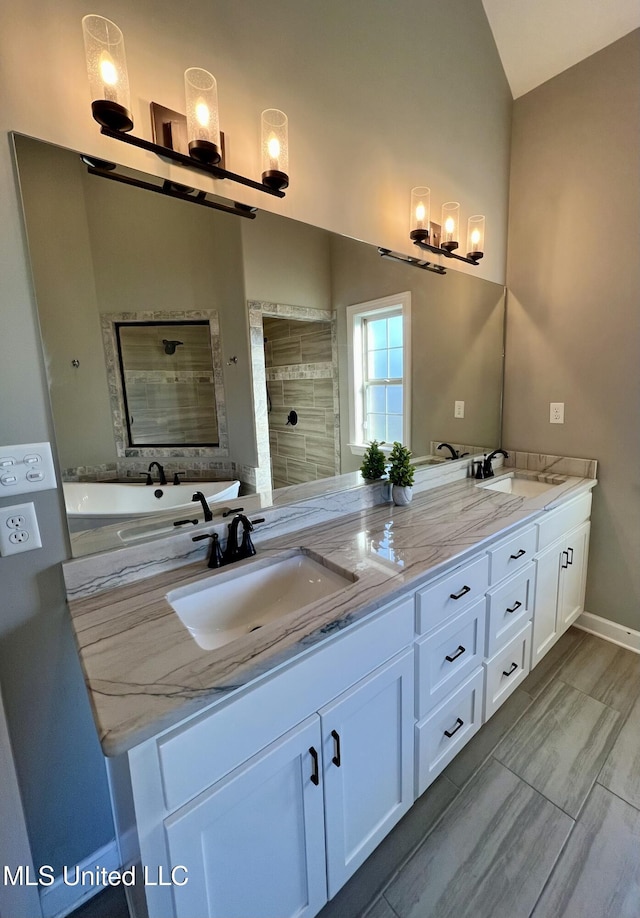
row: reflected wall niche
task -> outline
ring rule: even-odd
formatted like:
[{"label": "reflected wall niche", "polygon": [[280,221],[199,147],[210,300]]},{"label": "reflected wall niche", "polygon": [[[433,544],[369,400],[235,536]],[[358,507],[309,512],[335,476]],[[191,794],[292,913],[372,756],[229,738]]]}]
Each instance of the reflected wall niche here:
[{"label": "reflected wall niche", "polygon": [[169,458],[180,456],[186,460],[197,457],[228,458],[229,449],[218,313],[214,310],[168,311],[157,312],[129,312],[105,314],[101,318],[101,324],[115,445],[118,458]]}]

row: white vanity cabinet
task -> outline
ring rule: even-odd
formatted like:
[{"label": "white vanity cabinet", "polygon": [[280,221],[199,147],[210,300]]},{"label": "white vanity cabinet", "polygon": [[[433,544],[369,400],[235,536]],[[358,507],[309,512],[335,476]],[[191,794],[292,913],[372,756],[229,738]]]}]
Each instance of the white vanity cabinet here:
[{"label": "white vanity cabinet", "polygon": [[413,803],[414,683],[414,598],[412,593],[360,625],[222,706],[132,750],[129,756],[142,863],[162,868],[165,877],[182,865],[188,869],[189,882],[171,887],[146,887],[149,918],[283,918],[314,915],[363,862]]},{"label": "white vanity cabinet", "polygon": [[535,611],[532,640],[531,667],[535,666],[583,611],[587,569],[590,526],[591,492],[549,512],[548,516],[536,524],[538,531],[538,549],[535,559]]}]

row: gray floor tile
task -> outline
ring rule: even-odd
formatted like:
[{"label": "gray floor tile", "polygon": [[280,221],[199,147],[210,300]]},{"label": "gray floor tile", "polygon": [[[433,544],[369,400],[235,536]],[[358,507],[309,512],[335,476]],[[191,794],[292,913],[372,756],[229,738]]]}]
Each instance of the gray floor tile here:
[{"label": "gray floor tile", "polygon": [[317,918],[354,918],[362,913],[389,881],[410,854],[426,836],[458,792],[457,788],[441,775],[414,804],[409,811],[347,883],[319,914]]},{"label": "gray floor tile", "polygon": [[640,696],[636,701],[607,759],[598,779],[598,782],[640,810]]},{"label": "gray floor tile", "polygon": [[567,661],[577,649],[586,636],[586,633],[571,626],[562,636],[531,672],[521,684],[520,689],[535,698],[541,693],[555,675],[561,665]]},{"label": "gray floor tile", "polygon": [[531,697],[518,688],[460,752],[442,774],[459,787],[462,787],[478,769],[502,739],[519,719],[531,703]]},{"label": "gray floor tile", "polygon": [[603,788],[596,784],[576,825],[547,886],[533,914],[534,918],[638,918],[640,911],[640,815],[638,811]]},{"label": "gray floor tile", "polygon": [[495,758],[575,819],[589,792],[613,744],[619,716],[617,712],[560,681],[554,681],[531,706],[493,753]]},{"label": "gray floor tile", "polygon": [[549,875],[573,824],[572,820],[534,790],[491,758],[460,793],[444,817],[385,892],[384,896],[400,918],[513,918],[529,915]]},{"label": "gray floor tile", "polygon": [[623,713],[627,713],[640,693],[640,655],[590,634],[585,634],[585,638],[571,657],[563,664],[558,672],[557,677],[601,702]]},{"label": "gray floor tile", "polygon": [[384,898],[377,901],[372,909],[367,912],[365,918],[396,918],[396,915]]}]

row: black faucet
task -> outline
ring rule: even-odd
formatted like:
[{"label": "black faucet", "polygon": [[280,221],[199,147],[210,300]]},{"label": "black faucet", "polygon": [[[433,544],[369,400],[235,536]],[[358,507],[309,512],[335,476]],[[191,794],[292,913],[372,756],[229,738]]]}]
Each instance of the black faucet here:
[{"label": "black faucet", "polygon": [[[156,461],[153,461],[149,464],[148,471],[149,478],[151,475],[151,471],[154,466],[157,468],[159,476],[159,484],[162,486],[167,486],[167,481],[164,469],[160,463]],[[149,481],[146,482],[149,483]]]},{"label": "black faucet", "polygon": [[[251,557],[256,554],[256,550],[251,539],[250,533],[254,530],[254,523],[264,522],[264,518],[260,518],[252,521],[242,514],[237,514],[229,525],[229,530],[226,547],[223,556],[223,560],[225,564]],[[237,533],[240,523],[243,527],[243,535],[241,545],[237,545]]]},{"label": "black faucet", "polygon": [[446,458],[453,460],[460,458],[459,452],[455,448],[449,444],[443,442],[437,447],[437,451],[445,448],[449,450],[452,456]]},{"label": "black faucet", "polygon": [[204,495],[201,491],[196,491],[193,495],[191,500],[194,502],[198,501],[201,503],[204,515],[204,522],[211,522],[213,519],[213,514]]},{"label": "black faucet", "polygon": [[487,478],[494,477],[494,473],[492,465],[492,459],[498,455],[501,455],[505,458],[509,458],[509,454],[503,449],[496,449],[483,459],[483,475],[479,477]]}]

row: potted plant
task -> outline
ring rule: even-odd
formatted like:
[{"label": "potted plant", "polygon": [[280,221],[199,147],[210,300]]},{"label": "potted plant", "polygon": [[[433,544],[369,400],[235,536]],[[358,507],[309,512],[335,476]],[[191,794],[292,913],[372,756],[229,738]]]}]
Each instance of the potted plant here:
[{"label": "potted plant", "polygon": [[388,475],[392,485],[392,495],[394,503],[398,506],[407,505],[412,499],[415,468],[411,465],[410,460],[412,454],[410,450],[399,442],[395,441],[389,457],[390,463]]},{"label": "potted plant", "polygon": [[385,457],[377,440],[372,440],[365,451],[360,469],[363,478],[367,481],[373,481],[381,479],[385,472]]}]

